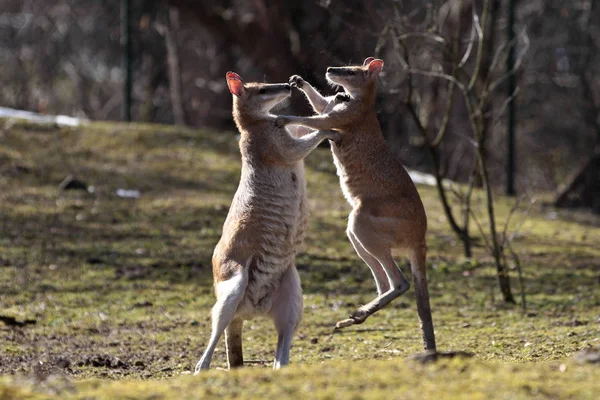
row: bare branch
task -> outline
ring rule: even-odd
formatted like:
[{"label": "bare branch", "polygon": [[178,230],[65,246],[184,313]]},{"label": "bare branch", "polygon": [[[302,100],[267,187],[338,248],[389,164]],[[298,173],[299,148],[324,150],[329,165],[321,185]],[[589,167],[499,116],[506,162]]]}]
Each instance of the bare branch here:
[{"label": "bare branch", "polygon": [[526,217],[527,217],[531,209],[536,202],[536,198],[532,198],[527,208],[523,213],[523,219],[522,219],[520,224],[516,227],[508,238],[506,242],[510,244],[513,241],[516,236],[520,231],[526,221]]},{"label": "bare branch", "polygon": [[486,26],[488,10],[489,0],[485,0],[483,9],[482,13],[483,17],[482,21],[482,25],[480,25],[478,16],[475,11],[475,7],[472,8],[473,18],[473,22],[476,29],[478,40],[477,52],[475,68],[474,72],[468,85],[468,90],[471,91],[475,84],[477,80],[479,74],[482,58],[483,49],[484,41],[484,30]]},{"label": "bare branch", "polygon": [[450,117],[450,113],[452,108],[453,102],[455,84],[450,82],[449,86],[449,90],[446,102],[446,107],[440,127],[436,136],[431,143],[432,146],[437,147],[441,142],[447,130],[448,125]]},{"label": "bare branch", "polygon": [[478,219],[477,218],[476,214],[469,208],[468,212],[470,213],[472,219],[475,223],[480,233],[480,234],[484,239],[486,246],[486,247],[490,253],[493,253],[493,247],[490,242]]},{"label": "bare branch", "polygon": [[408,39],[418,37],[432,40],[433,42],[445,45],[447,44],[447,40],[441,36],[428,32],[410,32],[398,36],[397,39],[401,41],[404,41]]},{"label": "bare branch", "polygon": [[509,211],[509,213],[506,219],[502,233],[502,239],[501,246],[505,246],[506,242],[508,228],[512,217],[519,207],[519,198],[517,197],[513,205]]},{"label": "bare branch", "polygon": [[406,72],[410,74],[415,74],[433,77],[441,78],[449,81],[456,85],[461,91],[461,92],[466,93],[466,89],[464,85],[453,76],[444,73],[432,71],[427,71],[409,68]]},{"label": "bare branch", "polygon": [[471,35],[469,40],[468,43],[466,51],[458,65],[458,69],[463,68],[463,67],[470,57],[473,47],[475,40],[475,34],[476,26],[477,25],[473,24],[471,30]]},{"label": "bare branch", "polygon": [[385,25],[379,36],[375,49],[374,54],[377,57],[379,54],[381,49],[385,43],[385,38],[391,28],[391,17]]},{"label": "bare branch", "polygon": [[520,66],[523,60],[525,55],[529,49],[530,43],[529,39],[524,28],[522,32],[523,42],[523,48],[516,58],[514,66],[511,70],[504,74],[499,78],[495,81],[490,84],[488,90],[490,93],[500,86],[508,77],[516,73]]},{"label": "bare branch", "polygon": [[505,49],[511,49],[509,48],[515,46],[517,42],[517,38],[515,37],[512,41],[507,44],[506,43],[502,43],[498,48],[495,53],[489,68],[490,71],[494,71],[498,62],[499,62],[500,58],[500,56],[504,53]]},{"label": "bare branch", "polygon": [[516,87],[512,94],[507,98],[506,98],[501,107],[498,113],[494,118],[492,123],[492,127],[495,127],[496,123],[500,120],[500,118],[504,113],[509,103],[513,101],[516,97],[520,90],[520,88]]},{"label": "bare branch", "polygon": [[513,258],[518,274],[520,288],[521,302],[522,309],[524,314],[527,312],[527,306],[524,286],[524,282],[521,262],[517,254],[512,248],[509,241],[507,248],[510,252]]}]

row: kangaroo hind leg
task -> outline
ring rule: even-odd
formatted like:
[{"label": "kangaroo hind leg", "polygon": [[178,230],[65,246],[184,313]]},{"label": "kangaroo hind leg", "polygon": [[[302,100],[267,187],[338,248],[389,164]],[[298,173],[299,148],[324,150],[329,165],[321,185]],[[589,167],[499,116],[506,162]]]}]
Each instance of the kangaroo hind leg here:
[{"label": "kangaroo hind leg", "polygon": [[273,298],[273,304],[272,315],[278,335],[278,340],[273,369],[278,369],[285,365],[289,364],[289,354],[293,336],[301,320],[303,311],[303,303],[302,292],[299,275],[294,265],[291,265],[283,276],[279,287]]},{"label": "kangaroo hind leg", "polygon": [[[355,324],[361,324],[370,316],[407,291],[411,285],[395,262],[392,256],[390,243],[393,241],[386,238],[386,233],[392,231],[388,225],[393,226],[395,221],[393,219],[385,220],[380,218],[374,222],[372,217],[355,210],[350,214],[348,229],[354,240],[358,241],[359,246],[366,251],[371,258],[376,260],[385,274],[388,282],[387,291],[379,294],[378,297],[356,310],[348,319],[340,321],[336,324],[336,329],[340,329]],[[377,273],[381,275],[381,270]]]},{"label": "kangaroo hind leg", "polygon": [[432,318],[430,303],[426,270],[426,247],[424,244],[411,249],[410,258],[413,281],[417,304],[417,309],[420,321],[425,350],[430,351],[435,351],[436,347],[435,336]]},{"label": "kangaroo hind leg", "polygon": [[390,284],[388,278],[384,269],[377,259],[370,254],[362,245],[352,231],[348,230],[347,235],[351,242],[356,252],[363,261],[367,264],[371,271],[375,280],[377,291],[379,297],[390,289]]},{"label": "kangaroo hind leg", "polygon": [[225,331],[227,355],[228,365],[229,369],[237,368],[243,366],[242,334],[243,320],[239,318],[234,318]]},{"label": "kangaroo hind leg", "polygon": [[228,280],[220,282],[216,285],[217,301],[212,310],[212,328],[209,343],[195,369],[195,374],[197,374],[202,370],[209,369],[213,353],[220,338],[223,333],[233,320],[238,306],[244,296],[248,280],[247,274],[245,270],[241,270]]}]

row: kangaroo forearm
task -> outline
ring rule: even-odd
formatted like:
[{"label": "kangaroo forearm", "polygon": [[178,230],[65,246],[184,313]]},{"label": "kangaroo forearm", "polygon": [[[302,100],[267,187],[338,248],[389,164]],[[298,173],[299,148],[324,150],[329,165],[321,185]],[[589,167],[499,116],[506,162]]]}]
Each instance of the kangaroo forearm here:
[{"label": "kangaroo forearm", "polygon": [[308,127],[313,129],[322,130],[329,130],[333,129],[340,128],[342,122],[340,119],[330,115],[331,114],[322,115],[309,117],[290,117],[288,124],[294,124]]},{"label": "kangaroo forearm", "polygon": [[305,82],[302,87],[301,91],[302,90],[315,112],[320,113],[324,110],[328,103],[327,99],[320,94],[314,87],[307,82]]},{"label": "kangaroo forearm", "polygon": [[314,131],[298,139],[295,139],[291,145],[283,149],[282,150],[285,155],[285,158],[291,162],[291,163],[295,163],[302,160],[320,144],[326,137],[323,133],[318,131]]}]

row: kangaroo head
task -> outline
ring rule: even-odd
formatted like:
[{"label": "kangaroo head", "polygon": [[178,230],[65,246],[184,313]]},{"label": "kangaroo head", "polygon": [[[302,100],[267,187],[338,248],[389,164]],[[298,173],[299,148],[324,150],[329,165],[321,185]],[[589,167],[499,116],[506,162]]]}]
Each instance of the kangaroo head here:
[{"label": "kangaroo head", "polygon": [[329,82],[343,87],[345,91],[354,95],[363,93],[374,89],[377,77],[383,68],[384,63],[382,60],[368,57],[361,66],[328,67],[326,77]]},{"label": "kangaroo head", "polygon": [[233,96],[234,100],[234,107],[253,114],[266,114],[276,105],[291,95],[291,85],[286,84],[244,83],[239,75],[233,72],[227,72],[226,78],[229,89]]}]

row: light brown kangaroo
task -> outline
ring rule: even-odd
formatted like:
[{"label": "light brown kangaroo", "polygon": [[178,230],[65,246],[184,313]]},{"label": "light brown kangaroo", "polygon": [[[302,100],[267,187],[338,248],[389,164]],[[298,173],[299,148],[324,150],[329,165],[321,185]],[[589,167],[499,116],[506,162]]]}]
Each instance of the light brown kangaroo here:
[{"label": "light brown kangaroo", "polygon": [[341,139],[332,145],[332,152],[344,195],[353,208],[349,216],[347,234],[357,253],[371,269],[377,285],[378,297],[353,313],[349,319],[337,322],[336,329],[362,323],[371,315],[408,290],[410,284],[392,257],[392,248],[408,250],[425,350],[436,350],[426,274],[426,240],[427,220],[423,205],[417,190],[407,172],[388,147],[383,137],[374,107],[376,92],[376,79],[383,67],[383,61],[369,57],[362,66],[328,67],[326,77],[330,83],[343,87],[346,92],[325,99],[309,84],[298,76],[291,77],[289,82],[303,91],[317,112],[321,112],[334,99],[338,100],[331,111],[317,116],[305,117],[281,116],[277,122],[282,125],[292,124],[305,126],[314,129],[335,129],[341,133]]},{"label": "light brown kangaroo", "polygon": [[300,281],[295,265],[296,253],[304,238],[307,224],[307,206],[303,159],[324,139],[339,139],[340,134],[333,131],[316,131],[295,139],[282,127],[276,125],[276,117],[268,112],[291,94],[290,84],[272,84],[244,83],[237,73],[228,72],[226,76],[228,85],[233,97],[233,116],[241,135],[240,146],[242,161],[241,179],[223,227],[222,236],[215,249],[212,259],[215,291],[217,300],[212,310],[212,331],[208,345],[194,372],[209,368],[213,352],[220,337],[225,330],[228,364],[230,368],[243,365],[242,344],[242,322],[257,315],[269,315],[274,321],[278,336],[274,366],[275,370],[289,363],[289,353],[293,335],[301,319],[303,304]]}]

